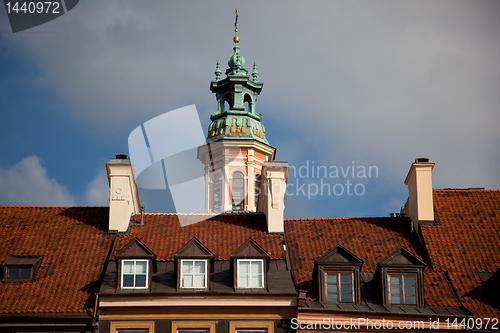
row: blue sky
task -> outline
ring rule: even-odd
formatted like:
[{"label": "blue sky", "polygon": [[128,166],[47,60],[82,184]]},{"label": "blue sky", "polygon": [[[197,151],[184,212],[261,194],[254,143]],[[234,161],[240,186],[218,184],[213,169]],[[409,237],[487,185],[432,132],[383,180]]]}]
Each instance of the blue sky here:
[{"label": "blue sky", "polygon": [[[249,71],[255,61],[264,87],[255,107],[262,114],[268,140],[277,149],[276,160],[288,162],[298,170],[302,166],[323,166],[330,170],[351,167],[376,167],[379,175],[368,178],[350,177],[328,178],[289,179],[290,184],[304,184],[304,194],[291,187],[287,196],[285,215],[291,217],[388,216],[390,212],[397,212],[408,196],[404,180],[412,162],[418,157],[428,157],[436,164],[433,175],[434,188],[500,188],[500,130],[500,1],[274,1],[230,1],[142,2],[122,0],[105,2],[81,1],[74,9],[57,19],[35,28],[12,34],[4,8],[0,12],[0,205],[107,205],[109,193],[104,164],[117,153],[128,153],[127,139],[131,131],[144,122],[168,111],[192,104],[196,105],[204,130],[208,126],[210,113],[216,110],[215,98],[208,89],[218,60],[224,72],[232,51],[234,9],[238,7],[240,46]],[[168,192],[141,190],[141,202],[148,211],[169,211],[173,209]],[[322,185],[321,180],[338,190],[349,181],[364,195],[335,194],[307,196],[307,184]]]}]

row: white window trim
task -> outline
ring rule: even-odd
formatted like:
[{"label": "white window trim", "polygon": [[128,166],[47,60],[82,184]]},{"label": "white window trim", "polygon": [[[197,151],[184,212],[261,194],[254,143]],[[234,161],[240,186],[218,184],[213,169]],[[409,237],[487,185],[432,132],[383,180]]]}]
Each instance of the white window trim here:
[{"label": "white window trim", "polygon": [[[121,288],[124,289],[148,289],[149,287],[149,260],[145,259],[122,259],[121,262]],[[141,262],[146,262],[146,286],[144,287],[138,287],[132,286],[134,287],[129,287],[123,286],[124,280],[124,264],[126,261]],[[134,285],[135,283],[135,278],[134,280]],[[135,272],[134,275],[135,277]]]},{"label": "white window trim", "polygon": [[[207,260],[201,259],[181,259],[181,265],[180,269],[181,269],[180,279],[180,284],[181,288],[192,289],[207,289],[208,285],[207,284],[207,278],[208,272],[207,268],[208,264],[207,265]],[[187,287],[182,285],[184,280],[183,279],[184,276],[183,271],[183,263],[186,261],[193,261],[191,262],[199,261],[203,261],[205,266],[204,281],[204,287]]]},{"label": "white window trim", "polygon": [[[264,280],[265,272],[264,267],[264,263],[263,259],[237,259],[237,287],[239,288],[252,289],[263,288],[265,287]],[[254,262],[257,261],[261,263],[262,274],[261,277],[261,287],[251,287],[253,286],[248,287],[240,286],[240,262]],[[251,267],[251,266],[252,265],[248,266]]]}]

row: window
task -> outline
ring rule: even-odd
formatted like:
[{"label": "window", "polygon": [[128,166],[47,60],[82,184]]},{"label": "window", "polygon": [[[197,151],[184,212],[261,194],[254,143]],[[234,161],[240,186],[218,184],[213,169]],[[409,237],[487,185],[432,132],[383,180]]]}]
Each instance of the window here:
[{"label": "window", "polygon": [[416,286],[416,275],[412,274],[389,274],[388,277],[390,286],[389,290],[390,294],[390,303],[394,305],[401,305],[405,304],[412,305],[417,305]]},{"label": "window", "polygon": [[221,176],[220,174],[216,174],[213,180],[212,191],[213,189],[212,196],[212,212],[216,213],[220,212],[221,206]]},{"label": "window", "polygon": [[255,178],[255,206],[257,206],[259,194],[260,194],[260,188],[261,176],[259,173]]},{"label": "window", "polygon": [[122,260],[122,288],[148,288],[148,260]]},{"label": "window", "polygon": [[244,210],[244,176],[242,172],[237,171],[233,174],[232,181],[232,210],[236,211],[240,211]]},{"label": "window", "polygon": [[42,257],[11,257],[4,262],[4,266],[3,279],[4,282],[25,282],[32,281],[41,263]]},{"label": "window", "polygon": [[181,287],[186,288],[207,288],[207,260],[181,260]]},{"label": "window", "polygon": [[215,333],[215,321],[172,321],[172,328],[171,333]]},{"label": "window", "polygon": [[154,322],[143,321],[139,322],[122,321],[118,322],[110,322],[110,333],[154,333]]},{"label": "window", "polygon": [[241,259],[237,261],[238,265],[238,288],[260,288],[264,287],[263,261],[262,259],[252,260]]},{"label": "window", "polygon": [[230,324],[229,333],[274,333],[274,323],[271,321],[231,321]]},{"label": "window", "polygon": [[327,302],[352,303],[354,302],[353,291],[353,272],[326,272],[326,298]]}]

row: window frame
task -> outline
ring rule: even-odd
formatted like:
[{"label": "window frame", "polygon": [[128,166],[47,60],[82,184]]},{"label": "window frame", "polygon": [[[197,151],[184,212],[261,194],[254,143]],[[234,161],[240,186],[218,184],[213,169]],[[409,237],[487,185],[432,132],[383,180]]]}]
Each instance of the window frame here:
[{"label": "window frame", "polygon": [[[191,259],[180,259],[180,288],[191,289],[208,289],[208,271],[209,273],[208,260],[206,259],[200,259],[195,258]],[[184,275],[183,270],[183,263],[189,261],[193,262],[200,261],[204,262],[205,269],[204,278],[204,285],[203,287],[199,287],[195,286],[191,287],[183,286],[183,279]],[[192,275],[194,276],[194,272]]]},{"label": "window frame", "polygon": [[238,329],[256,330],[263,329],[267,330],[267,333],[274,333],[274,322],[272,321],[230,321],[229,324],[229,333],[236,333]]},{"label": "window frame", "polygon": [[[357,294],[355,286],[356,276],[354,270],[334,270],[328,269],[323,271],[323,297],[324,303],[339,304],[355,304]],[[339,278],[337,283],[338,289],[337,293],[340,297],[340,301],[328,301],[328,274],[336,274]],[[341,287],[341,274],[351,274],[351,291],[350,293],[351,297],[351,301],[349,302],[341,300],[342,296]]]},{"label": "window frame", "polygon": [[117,331],[130,329],[131,330],[136,330],[140,329],[147,330],[151,333],[155,333],[154,326],[154,321],[112,321],[110,324],[110,333],[117,333]]},{"label": "window frame", "polygon": [[[119,260],[121,261],[120,266],[121,269],[120,274],[120,280],[121,278],[120,285],[121,289],[149,289],[150,281],[150,260],[148,259],[131,259],[133,258],[125,259],[126,258]],[[136,280],[135,278],[137,274],[134,271],[134,286],[130,287],[128,286],[124,286],[124,263],[128,261],[133,261],[134,263],[134,268],[136,263],[136,262],[140,261],[141,262],[146,262],[146,286],[144,287],[139,287],[135,286]]]},{"label": "window frame", "polygon": [[[245,204],[247,197],[245,179],[246,181],[246,176],[244,172],[240,170],[236,170],[232,173],[231,178],[231,187],[230,185],[231,193],[231,210],[234,211],[245,211],[245,208],[246,204]],[[236,190],[241,190],[242,197],[241,201],[240,202],[236,207],[234,198],[235,190],[234,186],[235,176],[235,175],[239,173],[243,176],[240,178],[235,178],[239,180],[241,179],[241,189],[240,188],[236,188]]]},{"label": "window frame", "polygon": [[200,329],[207,329],[209,333],[215,333],[216,325],[215,321],[172,321],[171,325],[171,333],[177,333],[179,329],[195,329],[193,330]]},{"label": "window frame", "polygon": [[[41,264],[42,258],[41,256],[29,256],[25,257],[21,256],[11,256],[3,263],[2,270],[2,282],[29,282],[33,281],[38,270]],[[28,276],[21,276],[21,269],[28,269],[29,273]],[[17,270],[16,271],[16,276],[9,276],[9,270],[13,269]]]},{"label": "window frame", "polygon": [[[418,306],[419,302],[418,285],[418,274],[411,272],[387,272],[386,276],[387,286],[388,305],[393,305],[398,306],[403,305],[414,306]],[[400,296],[402,299],[402,303],[393,303],[392,299],[393,295],[392,292],[392,288],[393,284],[391,282],[391,277],[393,276],[401,277],[401,292]],[[414,294],[410,294],[415,297],[415,303],[406,303],[405,282],[405,276],[412,276],[414,279],[414,285],[413,283],[414,290]]]},{"label": "window frame", "polygon": [[[265,270],[266,268],[264,264],[264,260],[263,259],[253,258],[255,259],[249,258],[251,259],[236,259],[237,267],[237,288],[246,289],[258,289],[265,288]],[[241,286],[240,283],[241,270],[240,267],[240,262],[259,262],[261,265],[261,276],[260,283],[261,281],[261,286]],[[249,274],[252,275],[251,271]]]}]

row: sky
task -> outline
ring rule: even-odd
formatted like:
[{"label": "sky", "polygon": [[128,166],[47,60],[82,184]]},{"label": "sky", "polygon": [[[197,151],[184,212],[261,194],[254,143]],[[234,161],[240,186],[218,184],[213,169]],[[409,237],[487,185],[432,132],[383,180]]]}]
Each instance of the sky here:
[{"label": "sky", "polygon": [[[355,0],[335,1],[90,1],[81,1],[71,11],[48,23],[12,34],[5,8],[0,9],[0,205],[108,206],[109,189],[105,165],[115,154],[128,153],[128,136],[139,125],[168,111],[195,104],[204,130],[208,128],[210,115],[217,107],[215,97],[208,89],[218,60],[224,73],[233,47],[235,8],[239,14],[238,25],[241,51],[249,72],[256,61],[263,89],[256,103],[256,111],[262,114],[268,141],[277,148],[276,161],[288,161],[292,168],[285,203],[285,218],[386,216],[401,209],[409,194],[404,181],[414,159],[427,156],[434,164],[433,188],[500,188],[500,2],[480,0],[360,1]],[[169,212],[175,210],[169,191],[140,189],[140,200],[148,212]],[[329,173],[317,176],[317,166]]]}]

